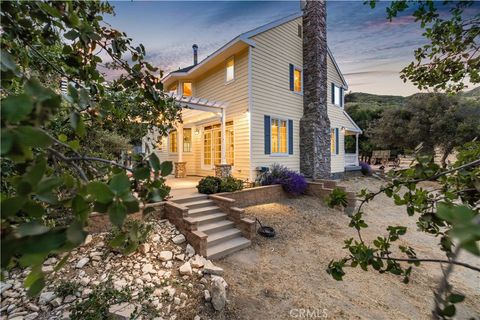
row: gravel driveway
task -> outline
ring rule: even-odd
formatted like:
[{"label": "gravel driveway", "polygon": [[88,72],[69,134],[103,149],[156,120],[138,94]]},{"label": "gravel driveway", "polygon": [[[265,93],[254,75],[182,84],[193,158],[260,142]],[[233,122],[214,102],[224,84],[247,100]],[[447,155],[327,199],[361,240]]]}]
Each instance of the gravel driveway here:
[{"label": "gravel driveway", "polygon": [[[342,257],[346,252],[342,249],[344,240],[355,236],[354,230],[348,227],[349,218],[339,211],[327,208],[319,199],[305,196],[276,203],[249,207],[246,211],[249,216],[258,218],[266,225],[274,226],[278,235],[275,239],[256,238],[251,247],[218,261],[218,265],[225,269],[225,278],[229,284],[229,295],[230,303],[224,313],[215,315],[216,319],[303,319],[321,319],[428,319],[432,305],[432,291],[435,287],[441,272],[437,264],[423,264],[413,270],[409,284],[404,284],[400,278],[390,274],[380,275],[374,271],[364,272],[359,269],[348,269],[343,281],[335,281],[325,271],[330,260]],[[404,208],[395,206],[391,200],[385,197],[380,197],[366,206],[366,221],[370,226],[364,233],[365,240],[372,240],[378,235],[384,235],[387,225],[404,225],[408,227],[407,237],[397,243],[415,247],[419,257],[444,257],[436,245],[437,239],[415,231],[415,220],[407,216]],[[468,296],[465,302],[458,305],[458,318],[463,319],[480,314],[480,277],[478,273],[458,267],[452,281],[455,288]],[[372,191],[379,188],[381,183],[373,178],[357,178],[341,183],[350,189],[357,191],[366,186]],[[465,254],[462,259],[474,264],[480,264],[477,258]]]}]

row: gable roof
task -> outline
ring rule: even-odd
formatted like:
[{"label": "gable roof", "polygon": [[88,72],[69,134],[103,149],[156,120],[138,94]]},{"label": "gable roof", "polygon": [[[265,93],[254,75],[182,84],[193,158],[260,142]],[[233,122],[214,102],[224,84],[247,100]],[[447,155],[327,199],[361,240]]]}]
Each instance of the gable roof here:
[{"label": "gable roof", "polygon": [[[197,65],[193,65],[171,72],[161,80],[163,82],[168,81],[171,76],[180,76],[187,75],[197,70],[215,57],[240,42],[242,42],[250,46],[255,47],[255,41],[251,39],[253,37],[261,33],[265,32],[281,25],[299,18],[303,16],[303,12],[298,12],[285,17],[274,21],[251,30],[243,33],[233,39],[223,46],[201,61]],[[348,85],[344,77],[329,48],[327,46],[328,53],[333,63],[336,70],[340,76],[343,83],[345,89],[348,89]]]}]

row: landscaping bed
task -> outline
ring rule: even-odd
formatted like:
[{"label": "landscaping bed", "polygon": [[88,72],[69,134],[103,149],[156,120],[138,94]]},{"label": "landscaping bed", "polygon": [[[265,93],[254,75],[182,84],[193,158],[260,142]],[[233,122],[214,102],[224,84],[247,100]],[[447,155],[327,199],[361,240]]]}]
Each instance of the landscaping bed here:
[{"label": "landscaping bed", "polygon": [[[302,196],[303,197],[285,199],[277,203],[259,205],[246,208],[246,214],[260,219],[263,224],[274,227],[277,232],[276,238],[270,239],[257,236],[250,247],[217,262],[226,272],[225,279],[230,285],[229,300],[224,314],[217,315],[216,319],[297,319],[302,309],[315,313],[318,318],[342,319],[430,319],[430,313],[433,303],[433,291],[441,274],[438,264],[425,263],[413,269],[409,284],[404,284],[401,278],[388,273],[380,275],[372,270],[365,272],[359,269],[348,269],[343,281],[336,281],[325,271],[330,260],[343,257],[346,253],[342,248],[344,240],[356,236],[355,230],[347,226],[350,220],[342,211],[330,209],[316,197]],[[405,209],[394,205],[391,199],[382,196],[365,206],[365,218],[370,227],[362,231],[366,240],[373,240],[376,236],[385,234],[385,228],[389,225],[405,225],[410,231],[398,243],[416,248],[418,256],[433,258],[445,257],[436,244],[438,240],[428,235],[417,232],[414,219],[407,216]],[[457,267],[451,282],[455,289],[467,295],[465,302],[457,305],[458,318],[463,319],[480,314],[480,279],[477,272]],[[372,178],[358,177],[339,183],[350,191],[357,191],[367,187],[373,191],[380,187],[382,181]],[[465,254],[460,258],[472,264],[479,265],[478,258]]]}]

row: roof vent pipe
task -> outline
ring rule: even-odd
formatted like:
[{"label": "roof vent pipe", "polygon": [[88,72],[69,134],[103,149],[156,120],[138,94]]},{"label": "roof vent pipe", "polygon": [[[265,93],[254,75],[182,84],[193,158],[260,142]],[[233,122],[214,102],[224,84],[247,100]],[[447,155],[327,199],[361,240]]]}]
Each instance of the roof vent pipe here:
[{"label": "roof vent pipe", "polygon": [[197,65],[198,61],[198,46],[195,44],[194,43],[192,47],[193,49],[193,64],[196,65]]}]

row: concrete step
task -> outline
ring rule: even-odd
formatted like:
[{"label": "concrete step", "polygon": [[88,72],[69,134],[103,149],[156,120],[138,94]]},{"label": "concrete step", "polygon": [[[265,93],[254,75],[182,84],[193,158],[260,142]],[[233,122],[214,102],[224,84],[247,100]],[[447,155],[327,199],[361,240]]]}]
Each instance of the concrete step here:
[{"label": "concrete step", "polygon": [[189,209],[188,214],[189,217],[193,217],[206,214],[212,213],[216,213],[220,212],[220,208],[217,206],[208,206],[206,207],[199,208],[193,209]]},{"label": "concrete step", "polygon": [[212,201],[213,200],[207,199],[203,200],[195,201],[183,203],[183,205],[189,208],[189,209],[193,209],[206,207],[215,205],[216,204]]},{"label": "concrete step", "polygon": [[199,226],[202,225],[212,223],[217,221],[221,221],[226,220],[227,216],[225,213],[217,212],[219,213],[212,213],[201,215],[197,215],[199,216],[192,217],[195,222],[198,222]]},{"label": "concrete step", "polygon": [[231,239],[241,236],[241,231],[236,228],[231,228],[225,230],[219,231],[208,235],[207,242],[207,247],[211,247],[218,244]]},{"label": "concrete step", "polygon": [[204,200],[208,199],[208,197],[207,195],[199,194],[197,195],[192,195],[176,197],[172,198],[171,202],[172,201],[179,204],[182,204],[190,202]]},{"label": "concrete step", "polygon": [[222,242],[216,245],[207,248],[207,259],[218,259],[247,247],[251,245],[251,241],[243,237],[238,237]]},{"label": "concrete step", "polygon": [[200,225],[198,228],[198,230],[203,232],[209,235],[219,231],[225,230],[234,227],[234,223],[232,221],[228,220],[224,220],[222,221],[218,221],[206,224]]}]

